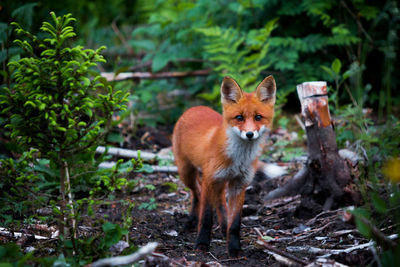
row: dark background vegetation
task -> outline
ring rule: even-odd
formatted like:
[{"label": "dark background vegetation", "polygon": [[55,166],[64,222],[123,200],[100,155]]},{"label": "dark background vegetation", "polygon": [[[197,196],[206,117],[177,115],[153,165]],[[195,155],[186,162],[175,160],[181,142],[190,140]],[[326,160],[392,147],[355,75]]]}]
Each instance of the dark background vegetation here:
[{"label": "dark background vegetation", "polygon": [[[108,49],[104,53],[109,62],[104,68],[110,71],[124,71],[129,69],[155,72],[164,71],[193,70],[208,68],[213,70],[208,77],[134,82],[125,84],[123,88],[134,88],[141,110],[157,107],[157,94],[179,89],[189,92],[192,97],[200,94],[207,100],[217,100],[214,94],[223,76],[231,75],[240,80],[242,74],[251,75],[250,79],[245,78],[243,87],[252,91],[251,86],[268,74],[275,75],[283,104],[288,93],[291,101],[284,107],[289,109],[298,105],[294,93],[296,84],[313,80],[328,80],[332,86],[331,94],[337,94],[342,105],[352,103],[343,83],[336,91],[335,77],[320,66],[330,67],[336,57],[341,63],[341,75],[350,70],[346,83],[358,105],[373,108],[382,118],[392,113],[392,109],[400,105],[396,90],[400,81],[395,75],[399,70],[398,51],[399,11],[396,1],[208,1],[74,1],[56,2],[48,1],[27,3],[23,1],[7,1],[2,4],[0,16],[3,23],[18,21],[23,27],[36,32],[51,10],[61,15],[71,12],[76,19],[77,43],[93,48],[106,45]],[[158,120],[162,123],[173,123],[182,110],[169,109]],[[1,60],[5,60],[5,49],[12,46],[13,35],[7,30],[3,34],[3,47]],[[250,55],[257,58],[257,66],[251,65]],[[15,55],[11,50],[8,57]]]},{"label": "dark background vegetation", "polygon": [[[400,96],[399,91],[400,78],[399,47],[400,12],[398,2],[393,0],[380,1],[350,0],[277,0],[229,1],[221,0],[177,1],[162,0],[36,1],[7,0],[0,3],[0,87],[13,88],[15,80],[7,64],[27,55],[13,42],[17,37],[10,23],[17,22],[25,29],[39,36],[44,35],[39,30],[43,21],[50,21],[50,10],[60,16],[70,13],[76,18],[74,29],[77,35],[69,44],[95,49],[104,45],[108,48],[102,52],[107,62],[99,64],[94,71],[119,73],[124,72],[170,73],[204,70],[208,75],[189,75],[182,78],[132,79],[109,83],[112,87],[130,95],[127,111],[118,113],[120,121],[114,123],[116,130],[109,134],[106,141],[114,145],[129,146],[128,138],[137,139],[142,128],[157,128],[171,132],[174,123],[186,108],[200,103],[219,109],[219,87],[223,77],[228,75],[234,77],[245,91],[252,91],[266,75],[274,75],[278,89],[275,128],[297,128],[293,115],[299,112],[300,106],[295,89],[297,84],[308,81],[326,80],[329,86],[330,110],[335,120],[337,140],[340,148],[349,147],[365,160],[357,178],[367,207],[360,212],[369,218],[377,212],[383,217],[389,214],[399,223],[398,190],[384,179],[386,169],[386,178],[398,179],[399,133]],[[8,205],[0,205],[0,226],[8,226],[37,219],[33,211],[39,206],[47,205],[57,198],[57,170],[44,159],[35,162],[35,168],[31,168],[34,155],[25,151],[13,141],[5,125],[10,122],[6,113],[0,116],[0,158],[10,161],[1,165],[1,191],[12,187],[11,193],[0,194],[0,201]],[[136,180],[122,180],[127,170],[143,171],[142,162],[134,162],[127,166],[119,166],[110,173],[96,173],[88,164],[95,164],[93,155],[82,156],[75,173],[86,172],[72,182],[72,190],[83,206],[91,201],[91,197],[108,195],[115,190],[121,190],[121,184],[130,189],[138,185]],[[128,215],[122,226],[105,227],[106,235],[122,236],[129,223]],[[44,194],[38,198],[25,198],[23,186],[28,184]],[[292,143],[281,142],[276,145],[286,155],[299,152]],[[121,131],[116,124],[124,121],[128,126]],[[26,182],[19,185],[12,181],[18,178]],[[115,177],[106,183],[105,177]],[[56,219],[45,217],[45,221]],[[298,129],[300,135],[305,133]]]}]

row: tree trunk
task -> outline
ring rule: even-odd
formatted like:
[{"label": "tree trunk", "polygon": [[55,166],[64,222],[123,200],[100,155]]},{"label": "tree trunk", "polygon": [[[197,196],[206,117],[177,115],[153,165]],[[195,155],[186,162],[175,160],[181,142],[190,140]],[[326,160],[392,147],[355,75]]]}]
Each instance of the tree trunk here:
[{"label": "tree trunk", "polygon": [[66,177],[65,170],[63,156],[63,152],[61,151],[59,156],[60,174],[60,193],[61,197],[60,208],[60,212],[59,229],[60,235],[64,237],[67,232],[66,226],[67,224],[65,214],[66,204],[66,200],[65,179],[65,175]]},{"label": "tree trunk", "polygon": [[68,165],[66,160],[64,158],[64,154],[61,150],[59,158],[60,172],[60,187],[61,201],[60,208],[61,214],[60,218],[59,227],[60,235],[67,239],[71,238],[74,250],[73,252],[75,256],[77,250],[75,241],[77,236],[76,227],[76,222],[72,196],[71,189],[71,184]]},{"label": "tree trunk", "polygon": [[323,209],[327,210],[331,208],[335,201],[340,199],[345,194],[345,186],[351,182],[351,178],[349,168],[343,159],[339,156],[336,141],[335,135],[330,116],[328,102],[326,82],[307,82],[296,86],[302,109],[302,116],[306,129],[308,153],[309,154],[306,166],[285,185],[281,188],[276,189],[268,194],[264,199],[267,200],[287,195],[299,194],[306,195],[311,195],[315,198],[318,198],[318,202],[323,202]]}]

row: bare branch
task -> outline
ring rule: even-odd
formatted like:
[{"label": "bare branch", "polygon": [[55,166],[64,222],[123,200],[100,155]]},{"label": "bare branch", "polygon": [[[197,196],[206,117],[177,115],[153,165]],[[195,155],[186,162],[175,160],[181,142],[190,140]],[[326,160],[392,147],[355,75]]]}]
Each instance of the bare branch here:
[{"label": "bare branch", "polygon": [[98,267],[117,266],[126,265],[131,264],[140,260],[151,254],[155,250],[159,243],[155,242],[151,242],[146,245],[138,250],[138,251],[130,255],[113,257],[99,260],[91,264],[92,267]]},{"label": "bare branch", "polygon": [[[108,147],[100,146],[96,148],[96,153],[104,153],[106,150],[108,155],[113,155],[125,158],[138,158],[139,151],[113,147]],[[146,160],[151,160],[156,159],[169,160],[173,161],[175,157],[166,155],[160,155],[148,152],[144,152],[140,151],[140,158]]]},{"label": "bare branch", "polygon": [[261,245],[268,250],[274,254],[278,254],[280,256],[278,257],[280,260],[284,260],[282,259],[285,258],[284,261],[287,262],[294,262],[303,265],[307,265],[308,263],[295,256],[288,253],[280,250],[275,247],[271,246],[267,241],[263,239],[263,235],[262,234],[259,230],[258,228],[254,228],[254,229],[258,236],[259,237],[257,243]]},{"label": "bare branch", "polygon": [[[154,172],[162,172],[177,173],[178,171],[177,166],[164,166],[150,165]],[[101,162],[103,163],[99,164],[99,168],[109,169],[116,165],[116,162]]]},{"label": "bare branch", "polygon": [[162,72],[158,73],[144,72],[122,72],[116,75],[112,72],[103,72],[102,71],[101,76],[106,78],[108,82],[109,81],[118,81],[130,79],[155,79],[176,78],[180,78],[192,76],[206,76],[210,74],[212,70],[208,69],[204,69],[202,70],[191,71],[181,72]]}]

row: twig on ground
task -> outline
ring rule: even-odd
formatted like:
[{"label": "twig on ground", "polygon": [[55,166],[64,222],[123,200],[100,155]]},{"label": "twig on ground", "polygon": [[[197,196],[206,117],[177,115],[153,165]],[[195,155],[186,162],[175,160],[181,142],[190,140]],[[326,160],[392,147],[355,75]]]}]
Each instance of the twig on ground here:
[{"label": "twig on ground", "polygon": [[221,262],[210,252],[208,252],[208,253],[212,258],[218,262]]},{"label": "twig on ground", "polygon": [[[0,227],[0,235],[2,235],[8,237],[14,237],[19,238],[26,235],[30,236],[30,234],[28,234],[17,232],[12,232],[8,230],[5,228]],[[32,235],[35,239],[40,240],[44,240],[49,239],[48,237],[36,235]]]},{"label": "twig on ground", "polygon": [[219,262],[227,262],[234,261],[247,260],[247,258],[245,257],[240,257],[238,258],[232,258],[219,260]]},{"label": "twig on ground", "polygon": [[305,225],[311,225],[315,223],[315,221],[319,220],[319,218],[326,215],[327,216],[323,218],[326,219],[329,215],[330,219],[329,217],[330,221],[332,218],[330,217],[337,217],[339,212],[344,210],[342,209],[335,209],[337,210],[323,211],[305,223]]},{"label": "twig on ground", "polygon": [[264,205],[264,208],[270,209],[275,208],[277,208],[281,206],[285,206],[292,202],[299,201],[300,204],[300,201],[301,195],[296,195],[294,196],[282,197],[278,199],[273,199],[275,200],[270,201]]},{"label": "twig on ground", "polygon": [[[274,254],[278,254],[281,257],[286,258],[290,261],[295,262],[302,265],[307,265],[308,263],[303,260],[299,259],[299,258],[284,251],[282,251],[272,246],[266,241],[263,239],[263,235],[262,234],[258,228],[254,228],[254,229],[258,236],[258,240],[257,243],[261,245],[268,250]],[[282,258],[278,258],[281,260],[282,260]]]},{"label": "twig on ground", "polygon": [[373,246],[371,246],[370,249],[373,255],[375,262],[376,262],[378,267],[382,267],[382,265],[379,257],[375,247]]},{"label": "twig on ground", "polygon": [[371,236],[377,241],[378,245],[382,246],[385,249],[396,249],[394,248],[398,245],[391,238],[386,236],[370,221],[364,217],[358,216],[357,218],[365,224],[369,226],[371,232]]},{"label": "twig on ground", "polygon": [[[315,247],[303,246],[288,246],[286,249],[291,252],[307,253],[314,254],[325,254],[319,257],[325,258],[328,257],[332,255],[336,255],[342,253],[346,253],[344,254],[350,253],[356,250],[361,250],[367,248],[369,248],[375,245],[375,241],[370,241],[370,242],[351,247],[344,249],[323,249]],[[394,234],[390,236],[388,236],[388,239],[392,240],[398,238],[398,234]]]},{"label": "twig on ground", "polygon": [[113,257],[99,260],[91,264],[92,267],[98,267],[115,266],[126,265],[131,264],[140,260],[153,253],[153,252],[159,244],[156,242],[151,242],[141,248],[136,252],[130,255]]},{"label": "twig on ground", "polygon": [[296,237],[292,241],[288,242],[288,244],[292,244],[293,243],[315,235],[322,231],[329,226],[335,223],[332,221],[328,223],[319,228],[313,229],[308,232],[307,233],[300,236]]},{"label": "twig on ground", "polygon": [[346,230],[340,230],[329,234],[330,237],[338,237],[344,235],[346,235],[352,233],[359,233],[358,230],[354,229],[348,229]]},{"label": "twig on ground", "polygon": [[345,265],[337,262],[331,259],[319,258],[318,257],[315,261],[304,267],[348,267],[348,265]]},{"label": "twig on ground", "polygon": [[277,261],[280,263],[285,265],[286,266],[298,266],[298,263],[295,262],[287,258],[275,253],[269,251],[268,253],[272,255],[275,259]]}]

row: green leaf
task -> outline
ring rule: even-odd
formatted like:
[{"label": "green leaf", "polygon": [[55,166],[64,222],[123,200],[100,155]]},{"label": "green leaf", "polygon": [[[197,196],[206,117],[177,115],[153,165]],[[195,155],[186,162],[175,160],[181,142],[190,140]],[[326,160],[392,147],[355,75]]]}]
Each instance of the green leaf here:
[{"label": "green leaf", "polygon": [[168,54],[161,53],[157,53],[153,59],[152,64],[152,71],[155,72],[156,72],[162,69],[167,65],[170,60],[170,56],[166,55]]},{"label": "green leaf", "polygon": [[154,170],[151,166],[147,164],[142,164],[144,165],[140,168],[136,170],[133,171],[138,172],[153,173],[154,171]]},{"label": "green leaf", "polygon": [[325,66],[320,66],[327,74],[333,78],[335,77],[335,73],[332,69]]},{"label": "green leaf", "polygon": [[107,222],[103,224],[102,227],[102,228],[104,232],[108,232],[112,230],[115,230],[117,225],[110,222]]},{"label": "green leaf", "polygon": [[29,105],[35,108],[36,108],[36,104],[35,104],[31,101],[30,100],[25,102],[24,107],[28,106]]},{"label": "green leaf", "polygon": [[335,73],[337,76],[340,72],[341,66],[341,61],[337,58],[333,61],[332,65],[331,69],[332,67],[332,69]]},{"label": "green leaf", "polygon": [[133,47],[135,51],[139,49],[141,49],[145,51],[153,51],[157,48],[156,47],[155,43],[151,40],[133,40],[131,41],[130,42],[131,46]]},{"label": "green leaf", "polygon": [[378,193],[374,192],[371,192],[371,197],[372,203],[374,207],[378,212],[382,214],[386,214],[387,212],[388,211],[386,202],[380,197]]},{"label": "green leaf", "polygon": [[91,109],[86,109],[85,112],[89,117],[92,117],[93,115],[93,113]]},{"label": "green leaf", "polygon": [[82,76],[81,78],[81,82],[82,81],[84,86],[86,86],[86,87],[90,85],[91,81],[90,83],[90,79],[84,76]]},{"label": "green leaf", "polygon": [[356,208],[352,210],[347,210],[350,212],[354,215],[357,229],[360,233],[367,238],[370,238],[371,236],[371,226],[367,223],[369,220],[369,213],[364,209],[360,208]]},{"label": "green leaf", "polygon": [[119,143],[124,141],[124,140],[120,133],[117,133],[113,132],[107,135],[107,140],[108,142]]},{"label": "green leaf", "polygon": [[371,227],[363,221],[359,219],[361,218],[356,217],[356,226],[358,230],[364,237],[369,238],[371,237]]},{"label": "green leaf", "polygon": [[45,103],[41,103],[39,106],[39,110],[41,110],[41,111],[45,109],[46,108],[46,104]]},{"label": "green leaf", "polygon": [[343,77],[343,80],[345,80],[352,76],[354,73],[354,71],[352,70],[349,70],[345,71],[342,77]]},{"label": "green leaf", "polygon": [[21,6],[12,11],[11,16],[17,21],[21,22],[21,25],[24,26],[28,28],[32,25],[32,20],[34,13],[34,7],[37,6],[37,3],[29,3]]}]

